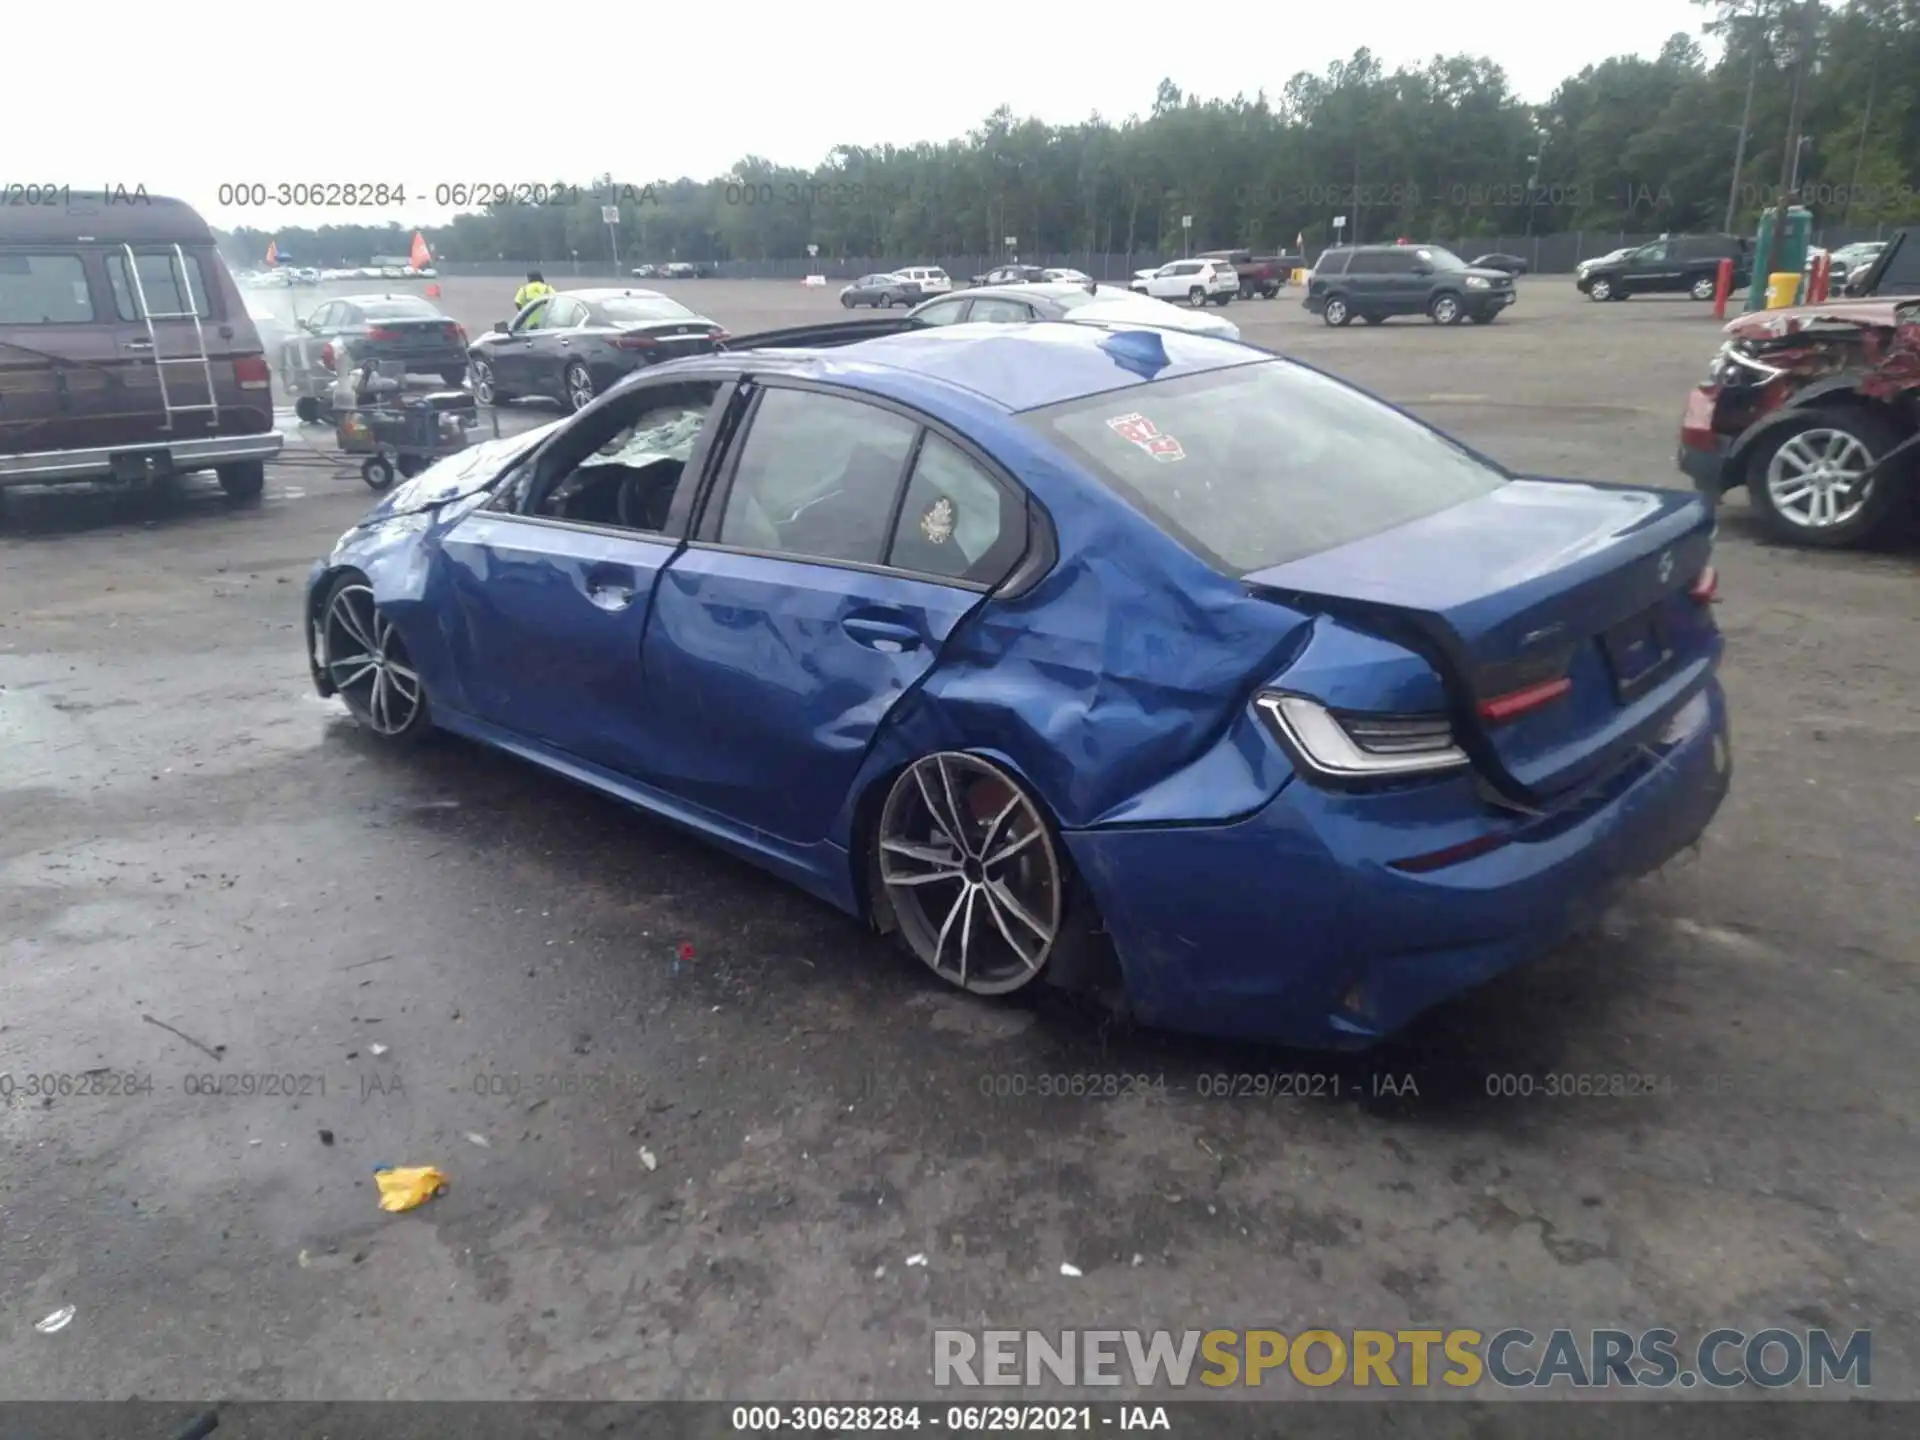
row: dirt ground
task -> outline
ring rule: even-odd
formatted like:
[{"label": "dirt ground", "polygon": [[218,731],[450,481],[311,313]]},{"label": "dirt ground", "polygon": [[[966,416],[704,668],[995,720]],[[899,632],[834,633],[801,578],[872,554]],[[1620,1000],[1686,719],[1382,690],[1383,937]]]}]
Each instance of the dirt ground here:
[{"label": "dirt ground", "polygon": [[[307,684],[296,603],[307,568],[370,502],[357,476],[291,461],[275,468],[262,506],[232,510],[209,484],[171,502],[15,496],[0,541],[0,1069],[13,1083],[0,1113],[0,1392],[11,1398],[835,1398],[926,1396],[934,1327],[1552,1326],[1873,1328],[1875,1394],[1920,1397],[1920,1096],[1912,1038],[1920,1026],[1920,714],[1915,549],[1831,555],[1769,546],[1733,500],[1719,538],[1736,786],[1699,853],[1638,887],[1598,931],[1454,1004],[1371,1056],[1336,1060],[1121,1031],[1071,1011],[964,1000],[834,913],[677,833],[507,759],[453,743],[404,762],[373,751]],[[1226,310],[1252,337],[1348,376],[1524,471],[1670,485],[1680,402],[1718,342],[1707,308],[1679,299],[1588,305],[1564,278],[1537,279],[1495,326],[1324,329],[1289,295]],[[703,280],[669,288],[737,333],[839,314],[833,288]],[[1660,1092],[1613,1099],[1499,1095],[1510,1077],[1624,1073],[1665,1077]],[[1212,1076],[1282,1071],[1339,1076],[1340,1099],[1211,1099]],[[382,1214],[370,1172],[380,1163],[441,1165],[451,1190],[415,1214]],[[97,1069],[152,1081],[134,1093],[29,1098],[26,1077]],[[444,281],[443,304],[475,333],[505,314],[506,282]],[[1045,1076],[1164,1076],[1165,1089],[1123,1099],[1052,1098]],[[196,1093],[209,1075],[292,1077],[249,1096]],[[55,1335],[33,1323],[66,1304],[76,1317]],[[520,405],[508,429],[551,416]]]}]

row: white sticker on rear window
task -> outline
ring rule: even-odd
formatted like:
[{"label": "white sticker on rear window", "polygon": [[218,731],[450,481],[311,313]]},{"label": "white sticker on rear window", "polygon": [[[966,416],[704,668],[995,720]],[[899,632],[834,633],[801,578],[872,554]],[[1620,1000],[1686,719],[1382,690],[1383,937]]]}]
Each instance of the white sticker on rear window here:
[{"label": "white sticker on rear window", "polygon": [[1177,437],[1160,432],[1154,422],[1138,412],[1110,418],[1106,424],[1124,439],[1140,447],[1157,461],[1166,462],[1183,460],[1186,454]]}]

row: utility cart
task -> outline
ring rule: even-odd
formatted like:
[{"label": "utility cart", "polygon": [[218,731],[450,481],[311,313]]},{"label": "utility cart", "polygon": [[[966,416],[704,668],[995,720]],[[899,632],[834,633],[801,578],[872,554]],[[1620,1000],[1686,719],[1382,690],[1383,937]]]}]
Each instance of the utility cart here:
[{"label": "utility cart", "polygon": [[450,390],[408,396],[405,392],[404,365],[398,361],[367,362],[343,375],[334,387],[332,399],[336,439],[343,454],[365,455],[360,474],[371,489],[386,490],[398,476],[410,478],[439,459],[462,451],[482,438],[475,399],[469,392]]}]

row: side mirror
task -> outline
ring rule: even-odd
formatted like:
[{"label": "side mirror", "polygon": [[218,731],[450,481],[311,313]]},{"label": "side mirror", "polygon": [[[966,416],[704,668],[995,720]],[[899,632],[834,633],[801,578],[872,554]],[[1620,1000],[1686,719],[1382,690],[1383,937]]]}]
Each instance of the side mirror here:
[{"label": "side mirror", "polygon": [[505,334],[509,332],[509,325],[507,321],[494,322],[492,329],[495,333]]}]

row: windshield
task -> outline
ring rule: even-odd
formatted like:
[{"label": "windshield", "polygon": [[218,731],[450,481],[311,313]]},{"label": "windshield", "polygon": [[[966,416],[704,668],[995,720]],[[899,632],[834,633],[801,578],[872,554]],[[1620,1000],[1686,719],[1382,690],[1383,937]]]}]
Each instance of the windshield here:
[{"label": "windshield", "polygon": [[430,305],[423,301],[400,297],[358,303],[359,307],[368,319],[437,319],[446,318]]},{"label": "windshield", "polygon": [[1422,259],[1433,265],[1436,271],[1458,271],[1468,269],[1467,263],[1451,251],[1440,247],[1423,246],[1416,249],[1416,254]]},{"label": "windshield", "polygon": [[[698,318],[690,309],[664,297],[620,297],[599,302],[597,307],[606,318],[616,323],[640,323]],[[881,283],[886,283],[884,276]]]},{"label": "windshield", "polygon": [[1490,492],[1508,481],[1506,473],[1418,422],[1342,383],[1303,366],[1277,359],[1163,381],[1033,411],[1022,420],[1067,449],[1134,507],[1210,564],[1239,575],[1313,555],[1423,518]]}]

